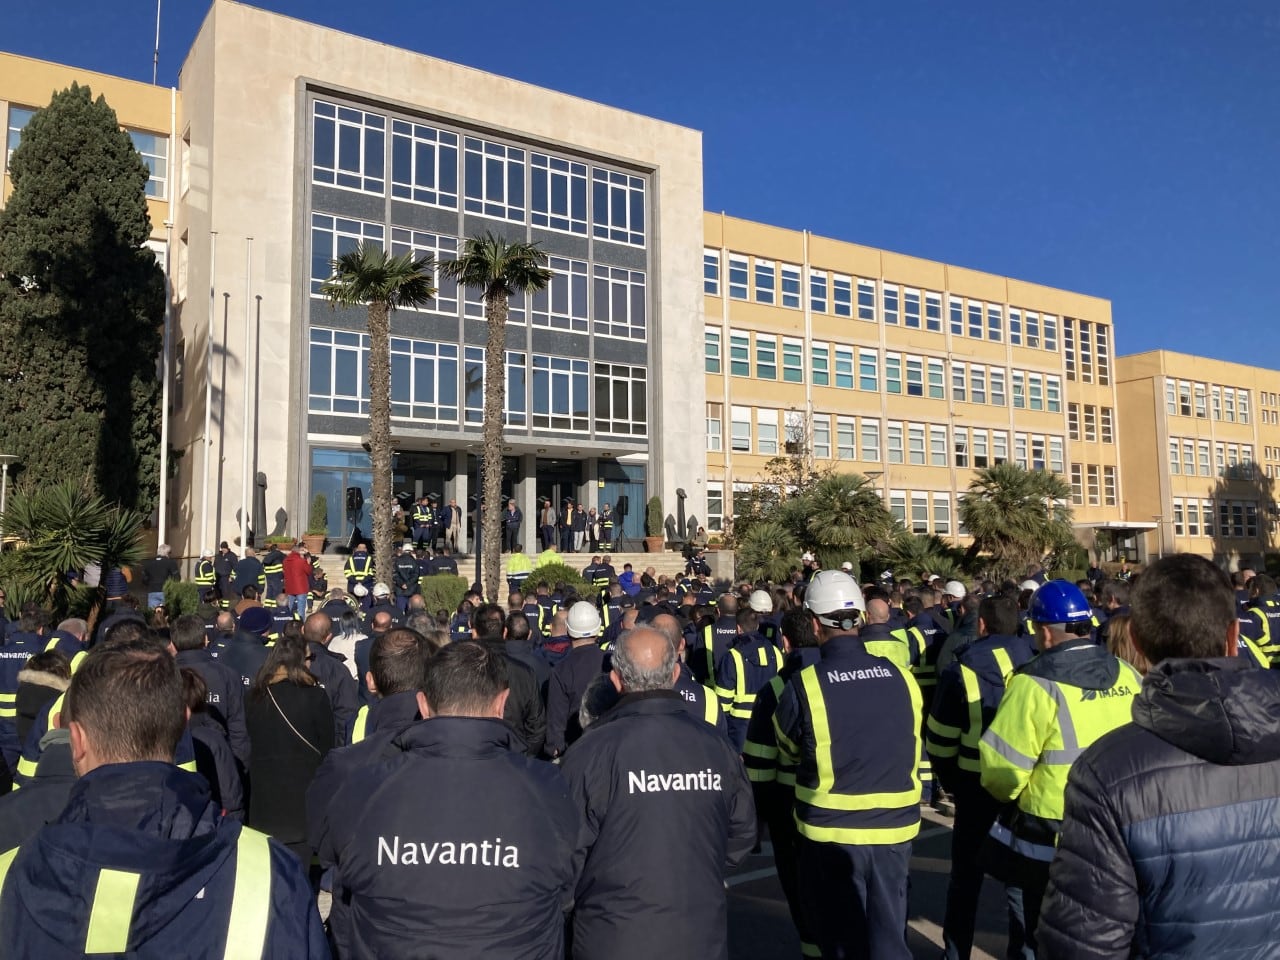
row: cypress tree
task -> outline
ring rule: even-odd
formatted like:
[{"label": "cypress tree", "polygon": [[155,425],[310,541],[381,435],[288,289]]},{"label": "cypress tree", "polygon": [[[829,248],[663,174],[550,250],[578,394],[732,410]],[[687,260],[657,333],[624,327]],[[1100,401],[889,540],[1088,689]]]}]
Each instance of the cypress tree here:
[{"label": "cypress tree", "polygon": [[89,87],[72,84],[32,117],[9,161],[13,192],[0,217],[0,452],[18,455],[23,483],[42,486],[73,478],[111,502],[150,512],[158,492],[160,395],[157,361],[161,348],[164,299],[163,272],[146,243],[151,233],[145,197],[148,170],[104,97],[93,98]]}]

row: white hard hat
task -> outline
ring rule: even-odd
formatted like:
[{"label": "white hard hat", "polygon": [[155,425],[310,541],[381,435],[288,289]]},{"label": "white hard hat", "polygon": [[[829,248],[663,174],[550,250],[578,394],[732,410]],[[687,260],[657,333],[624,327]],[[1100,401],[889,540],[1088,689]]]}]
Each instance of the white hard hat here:
[{"label": "white hard hat", "polygon": [[375,598],[380,597],[387,597],[391,595],[390,587],[385,583],[379,582],[374,585],[372,593]]},{"label": "white hard hat", "polygon": [[960,582],[956,580],[950,580],[945,585],[945,593],[949,596],[956,599],[962,599],[967,594],[964,585]]},{"label": "white hard hat", "polygon": [[368,595],[368,590],[364,584],[357,583],[352,592],[355,596],[362,598]]},{"label": "white hard hat", "polygon": [[1022,582],[1019,586],[1020,590],[1029,590],[1034,591],[1038,590],[1041,585],[1039,582],[1029,579]]},{"label": "white hard hat", "polygon": [[773,602],[769,593],[764,590],[755,590],[749,595],[748,602],[750,609],[758,613],[768,613],[772,612],[773,606]]},{"label": "white hard hat", "polygon": [[595,637],[599,635],[601,626],[601,619],[598,611],[592,603],[585,601],[577,601],[569,610],[566,621],[567,631],[571,638],[580,638]]},{"label": "white hard hat", "polygon": [[852,562],[848,561],[844,561],[841,565],[841,570],[847,573],[851,572],[853,570],[853,566]]},{"label": "white hard hat", "polygon": [[201,556],[203,558],[210,558],[214,556],[214,550],[206,547],[202,549]]},{"label": "white hard hat", "polygon": [[815,558],[811,552],[806,551],[802,554],[801,558],[802,562],[813,562]]},{"label": "white hard hat", "polygon": [[409,554],[413,553],[413,545],[410,543],[405,543],[402,548],[402,553]]},{"label": "white hard hat", "polygon": [[805,591],[804,607],[826,625],[850,629],[858,623],[858,617],[841,617],[841,612],[856,611],[860,614],[865,613],[866,605],[861,589],[851,577],[840,571],[827,570],[815,574]]}]

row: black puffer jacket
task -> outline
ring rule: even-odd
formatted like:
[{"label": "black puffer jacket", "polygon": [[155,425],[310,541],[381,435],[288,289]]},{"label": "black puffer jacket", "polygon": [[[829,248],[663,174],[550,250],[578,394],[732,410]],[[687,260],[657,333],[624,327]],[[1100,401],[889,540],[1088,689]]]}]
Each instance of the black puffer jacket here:
[{"label": "black puffer jacket", "polygon": [[1134,722],[1101,738],[1074,763],[1066,791],[1065,817],[1037,935],[1045,958],[1128,958],[1274,957],[1280,924],[1280,672],[1261,670],[1238,658],[1164,661],[1147,676],[1132,709]]}]

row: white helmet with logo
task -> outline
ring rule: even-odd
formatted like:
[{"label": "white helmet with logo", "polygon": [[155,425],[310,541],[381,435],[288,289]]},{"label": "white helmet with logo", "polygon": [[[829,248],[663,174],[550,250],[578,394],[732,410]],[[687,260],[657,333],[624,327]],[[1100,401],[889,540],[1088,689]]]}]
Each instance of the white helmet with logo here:
[{"label": "white helmet with logo", "polygon": [[950,580],[945,585],[945,593],[950,597],[956,599],[963,599],[966,594],[965,586],[959,581],[955,580]]},{"label": "white helmet with logo", "polygon": [[1041,585],[1039,582],[1029,579],[1023,581],[1019,586],[1020,590],[1029,590],[1033,592],[1039,589]]},{"label": "white helmet with logo", "polygon": [[567,631],[571,638],[582,638],[595,637],[599,635],[602,621],[596,608],[592,603],[585,601],[580,601],[573,604],[568,613],[566,621]]},{"label": "white helmet with logo", "polygon": [[840,571],[826,570],[814,575],[805,591],[804,606],[811,613],[815,615],[822,624],[847,630],[857,626],[866,609],[865,601],[860,587],[850,576]]},{"label": "white helmet with logo", "polygon": [[771,613],[773,609],[773,602],[769,593],[764,590],[755,590],[749,595],[748,602],[750,609],[758,613]]}]

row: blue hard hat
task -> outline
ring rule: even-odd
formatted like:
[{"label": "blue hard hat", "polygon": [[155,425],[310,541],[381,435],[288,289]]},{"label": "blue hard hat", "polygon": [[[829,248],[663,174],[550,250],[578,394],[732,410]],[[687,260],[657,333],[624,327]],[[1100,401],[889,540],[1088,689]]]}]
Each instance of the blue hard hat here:
[{"label": "blue hard hat", "polygon": [[1079,588],[1072,583],[1065,580],[1053,580],[1039,587],[1032,597],[1028,611],[1029,618],[1032,622],[1051,624],[1088,622],[1092,616],[1092,610],[1087,600]]}]

